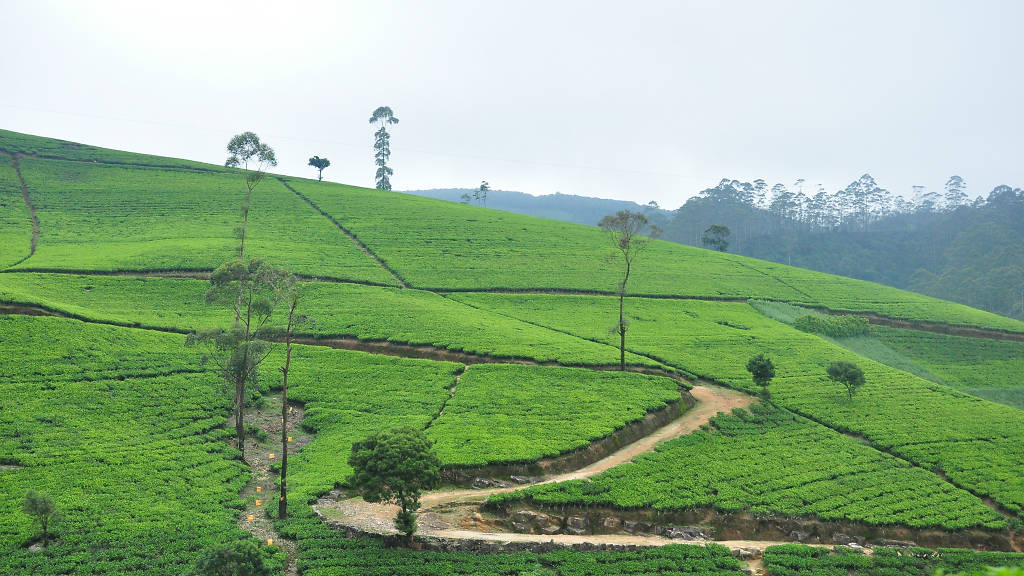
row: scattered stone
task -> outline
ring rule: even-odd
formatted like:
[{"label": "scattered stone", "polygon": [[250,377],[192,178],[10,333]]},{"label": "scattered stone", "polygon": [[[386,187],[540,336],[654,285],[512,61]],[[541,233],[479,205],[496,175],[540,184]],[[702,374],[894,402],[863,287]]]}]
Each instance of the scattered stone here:
[{"label": "scattered stone", "polygon": [[509,477],[511,481],[516,484],[531,484],[538,483],[544,479],[540,477],[524,476],[513,475]]},{"label": "scattered stone", "polygon": [[750,560],[762,558],[762,551],[756,548],[742,547],[740,548],[735,548],[731,550],[731,555],[736,558],[743,560]]}]

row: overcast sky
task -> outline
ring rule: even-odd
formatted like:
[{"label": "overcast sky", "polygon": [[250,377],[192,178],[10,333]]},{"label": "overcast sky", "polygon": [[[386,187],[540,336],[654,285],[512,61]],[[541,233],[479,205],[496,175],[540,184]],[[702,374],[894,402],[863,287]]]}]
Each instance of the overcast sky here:
[{"label": "overcast sky", "polygon": [[1001,183],[1024,187],[1024,2],[1012,1],[680,2],[301,2],[56,2],[0,0],[0,128],[134,151],[223,163],[227,141],[238,132],[253,130],[276,149],[282,173],[314,176],[306,161],[314,154],[330,158],[327,180],[373,186],[371,112],[379,105],[391,105],[400,121],[391,135],[394,188],[474,187],[485,178],[495,188],[541,194],[556,192],[632,200],[674,208],[723,177],[791,183],[799,177],[834,190],[868,172],[891,191],[909,196],[913,184],[939,191],[950,174],[963,175],[973,197]]}]

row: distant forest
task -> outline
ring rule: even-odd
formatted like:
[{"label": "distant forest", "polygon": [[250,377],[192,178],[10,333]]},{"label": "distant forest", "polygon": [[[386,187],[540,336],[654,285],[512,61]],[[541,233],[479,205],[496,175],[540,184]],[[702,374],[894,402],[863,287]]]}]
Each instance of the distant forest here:
[{"label": "distant forest", "polygon": [[[910,201],[888,192],[867,173],[844,188],[831,193],[821,189],[807,195],[800,179],[791,188],[781,184],[769,185],[763,180],[748,182],[727,179],[691,198],[676,211],[661,210],[657,205],[557,194],[538,197],[516,192],[489,191],[486,203],[488,207],[591,225],[605,215],[624,209],[644,212],[651,221],[664,229],[664,239],[700,247],[703,232],[714,223],[730,228],[728,251],[796,266],[873,281],[967,304],[1003,315],[1024,319],[1024,190],[999,185],[986,196],[970,200],[964,180],[958,176],[950,177],[942,194],[920,190]],[[456,201],[472,189],[410,191],[415,194]]]}]

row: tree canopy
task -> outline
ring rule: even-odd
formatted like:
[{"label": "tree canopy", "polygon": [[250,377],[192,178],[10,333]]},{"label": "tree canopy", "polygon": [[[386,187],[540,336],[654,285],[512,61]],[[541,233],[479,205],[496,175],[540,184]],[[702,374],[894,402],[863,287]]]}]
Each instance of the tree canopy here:
[{"label": "tree canopy", "polygon": [[440,483],[440,462],[433,448],[433,442],[420,430],[408,427],[377,433],[360,442],[353,444],[348,464],[354,469],[349,483],[360,492],[367,502],[385,502],[397,504],[401,509],[396,517],[396,528],[406,534],[410,542],[416,530],[416,513],[422,491],[436,488]]},{"label": "tree canopy", "polygon": [[830,364],[826,371],[829,378],[834,381],[843,384],[847,389],[849,398],[852,400],[854,394],[859,388],[865,384],[865,378],[863,372],[857,365],[850,362],[842,361],[838,361]]}]

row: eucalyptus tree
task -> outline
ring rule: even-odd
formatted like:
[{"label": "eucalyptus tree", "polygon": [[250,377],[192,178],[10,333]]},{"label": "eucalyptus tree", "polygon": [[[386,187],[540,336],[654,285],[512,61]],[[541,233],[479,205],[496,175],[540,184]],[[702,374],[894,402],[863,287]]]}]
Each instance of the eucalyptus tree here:
[{"label": "eucalyptus tree", "polygon": [[391,108],[386,106],[376,108],[370,118],[368,123],[377,125],[378,129],[375,133],[375,141],[374,145],[376,172],[376,188],[380,190],[391,190],[390,176],[393,175],[393,171],[387,164],[390,157],[390,135],[387,129],[389,125],[397,124],[400,120],[395,117]]},{"label": "eucalyptus tree", "polygon": [[219,376],[234,390],[235,423],[237,447],[244,456],[245,429],[243,420],[249,385],[253,385],[258,381],[259,367],[271,352],[271,343],[266,340],[268,323],[276,307],[294,283],[294,277],[258,259],[244,260],[230,260],[211,273],[205,302],[233,309],[236,319],[231,327],[197,332],[187,337],[187,344],[204,347],[202,362],[214,362]]},{"label": "eucalyptus tree", "polygon": [[322,181],[322,171],[331,165],[331,162],[326,158],[321,158],[318,156],[313,156],[308,160],[308,165],[314,167],[318,169],[318,181]]},{"label": "eucalyptus tree", "polygon": [[488,193],[490,190],[490,184],[486,181],[482,181],[478,189],[474,191],[473,196],[474,200],[479,204],[486,207],[486,202]]},{"label": "eucalyptus tree", "polygon": [[300,290],[294,276],[289,276],[284,283],[283,289],[285,293],[284,300],[287,306],[288,316],[284,334],[284,339],[286,348],[285,362],[281,369],[283,378],[281,420],[282,424],[281,447],[280,495],[278,510],[278,518],[283,519],[287,518],[287,477],[288,455],[288,417],[289,413],[288,398],[288,384],[291,365],[294,328],[311,320],[297,311],[301,298]]},{"label": "eucalyptus tree", "polygon": [[254,132],[244,132],[233,137],[226,148],[230,155],[224,164],[228,167],[242,168],[246,189],[246,194],[242,207],[243,223],[236,231],[240,241],[239,250],[239,260],[244,260],[245,239],[252,193],[254,189],[264,178],[266,168],[277,166],[277,160],[274,150],[268,145],[260,140]]},{"label": "eucalyptus tree", "polygon": [[[597,225],[604,230],[614,247],[615,252],[622,256],[622,278],[618,285],[619,305],[619,317],[618,324],[615,330],[620,336],[620,370],[625,370],[625,346],[627,327],[627,322],[624,313],[624,300],[633,265],[637,258],[647,247],[651,239],[660,234],[660,228],[650,225],[645,215],[627,210],[617,212],[615,215],[606,215]],[[648,236],[644,236],[643,232],[648,232]]]},{"label": "eucalyptus tree", "polygon": [[948,210],[952,210],[959,206],[964,205],[968,203],[968,197],[966,193],[966,184],[963,178],[957,175],[952,175],[945,184],[945,205]]}]

